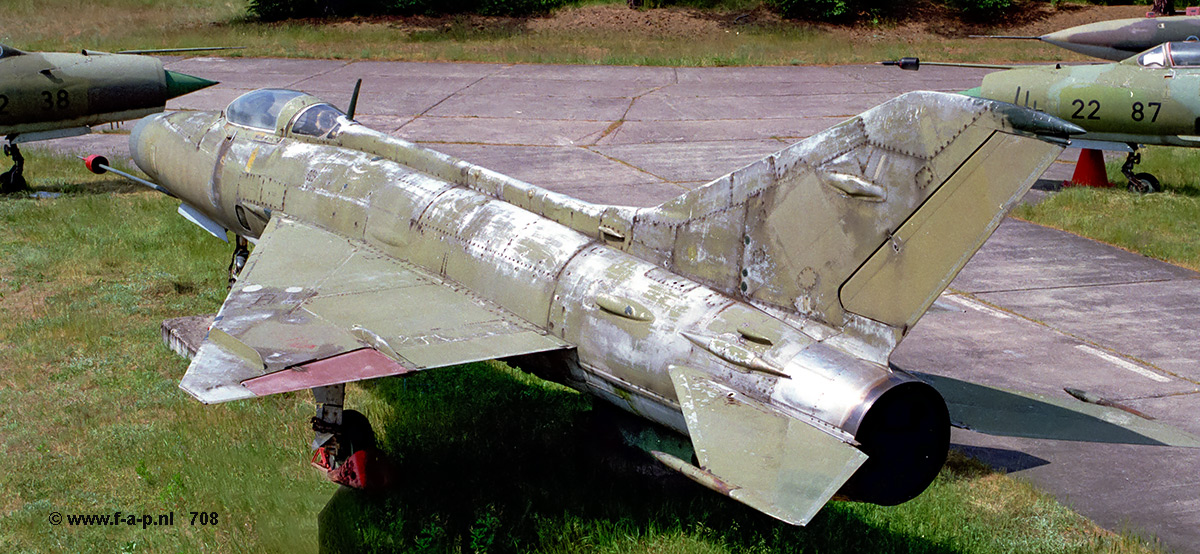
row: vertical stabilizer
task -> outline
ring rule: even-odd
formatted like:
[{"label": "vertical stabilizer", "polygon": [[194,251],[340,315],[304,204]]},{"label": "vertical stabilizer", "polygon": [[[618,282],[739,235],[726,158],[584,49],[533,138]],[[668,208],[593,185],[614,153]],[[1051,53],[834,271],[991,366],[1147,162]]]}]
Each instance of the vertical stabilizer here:
[{"label": "vertical stabilizer", "polygon": [[993,231],[1004,215],[1062,151],[1061,139],[1079,128],[1056,118],[1000,102],[943,93],[913,92],[899,97],[660,206],[637,211],[627,248],[634,254],[760,306],[815,319],[862,339],[856,352],[881,362]]}]

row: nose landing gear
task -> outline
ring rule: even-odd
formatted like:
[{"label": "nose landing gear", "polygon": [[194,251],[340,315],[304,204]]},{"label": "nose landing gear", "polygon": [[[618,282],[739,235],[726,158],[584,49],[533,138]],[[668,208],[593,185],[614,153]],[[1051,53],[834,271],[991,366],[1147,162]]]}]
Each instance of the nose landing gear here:
[{"label": "nose landing gear", "polygon": [[248,248],[249,244],[248,240],[240,235],[236,235],[234,250],[228,270],[229,272],[229,286],[231,289],[238,276],[246,264],[249,254]]},{"label": "nose landing gear", "polygon": [[9,142],[3,146],[4,156],[13,158],[14,166],[0,175],[0,193],[6,193],[15,192],[29,188],[23,176],[23,166],[24,160],[16,144]]},{"label": "nose landing gear", "polygon": [[1129,182],[1128,187],[1129,191],[1145,194],[1161,190],[1160,181],[1150,173],[1143,172],[1134,174],[1133,170],[1135,165],[1141,162],[1141,157],[1135,145],[1129,145],[1135,149],[1129,153],[1121,169],[1122,174],[1125,175]]}]

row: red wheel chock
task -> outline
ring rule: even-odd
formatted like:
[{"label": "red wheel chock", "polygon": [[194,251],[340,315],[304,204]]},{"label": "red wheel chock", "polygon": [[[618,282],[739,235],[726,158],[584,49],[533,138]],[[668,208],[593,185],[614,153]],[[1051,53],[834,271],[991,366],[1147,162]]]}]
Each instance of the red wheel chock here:
[{"label": "red wheel chock", "polygon": [[1064,182],[1064,186],[1085,186],[1106,188],[1112,186],[1108,179],[1102,151],[1093,149],[1081,149],[1071,181]]}]

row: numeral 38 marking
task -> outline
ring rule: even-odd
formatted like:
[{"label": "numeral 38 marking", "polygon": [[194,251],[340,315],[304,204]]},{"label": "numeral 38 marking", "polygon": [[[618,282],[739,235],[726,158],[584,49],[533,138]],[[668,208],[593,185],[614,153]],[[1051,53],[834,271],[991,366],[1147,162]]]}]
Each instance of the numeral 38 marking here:
[{"label": "numeral 38 marking", "polygon": [[63,110],[69,108],[69,93],[65,90],[60,89],[55,93],[51,91],[41,91],[42,110],[49,110],[56,109]]}]

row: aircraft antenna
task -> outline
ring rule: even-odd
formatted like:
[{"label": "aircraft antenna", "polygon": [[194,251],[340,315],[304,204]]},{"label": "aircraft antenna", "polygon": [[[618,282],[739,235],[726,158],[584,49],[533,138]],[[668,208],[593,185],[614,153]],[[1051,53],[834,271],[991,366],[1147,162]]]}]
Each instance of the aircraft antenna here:
[{"label": "aircraft antenna", "polygon": [[347,112],[347,118],[352,121],[354,120],[356,107],[362,82],[361,78],[357,80],[357,81],[354,87]]}]

